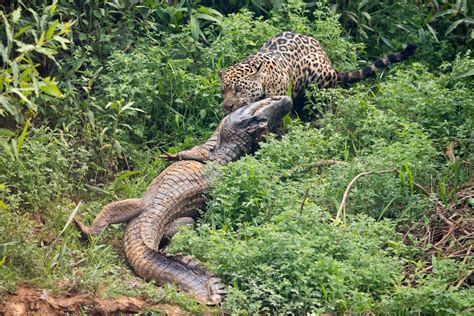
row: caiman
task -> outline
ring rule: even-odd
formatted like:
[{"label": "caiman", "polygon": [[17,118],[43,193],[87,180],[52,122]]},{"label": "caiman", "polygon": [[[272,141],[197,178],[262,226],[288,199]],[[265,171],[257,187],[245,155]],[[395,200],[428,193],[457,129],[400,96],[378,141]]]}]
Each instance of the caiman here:
[{"label": "caiman", "polygon": [[205,207],[205,198],[203,194],[209,187],[211,168],[206,167],[206,162],[214,162],[220,165],[224,165],[254,151],[261,138],[269,132],[274,132],[281,127],[282,117],[292,109],[292,100],[288,97],[273,97],[250,104],[235,111],[225,117],[209,140],[204,144],[179,153],[173,156],[169,155],[168,159],[177,161],[164,170],[149,186],[141,198],[123,200],[106,205],[97,216],[89,228],[75,219],[75,224],[85,236],[98,235],[110,224],[127,222],[125,236],[125,254],[130,265],[137,274],[147,280],[153,280],[159,285],[166,283],[174,283],[178,289],[191,293],[200,302],[211,305],[218,304],[224,299],[225,287],[215,275],[207,271],[192,256],[170,255],[160,250],[160,243],[164,237],[170,238],[180,227],[193,222],[193,218]]}]

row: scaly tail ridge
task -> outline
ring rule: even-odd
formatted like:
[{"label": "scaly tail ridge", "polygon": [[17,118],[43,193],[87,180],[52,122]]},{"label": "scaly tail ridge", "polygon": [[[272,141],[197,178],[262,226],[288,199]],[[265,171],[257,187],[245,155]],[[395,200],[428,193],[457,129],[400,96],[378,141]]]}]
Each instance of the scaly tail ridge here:
[{"label": "scaly tail ridge", "polygon": [[412,44],[408,44],[402,52],[398,53],[393,53],[383,58],[377,60],[369,66],[362,69],[355,70],[350,72],[341,72],[337,74],[337,79],[338,83],[353,83],[375,75],[375,72],[388,66],[391,64],[403,61],[407,59],[416,52],[416,45]]}]

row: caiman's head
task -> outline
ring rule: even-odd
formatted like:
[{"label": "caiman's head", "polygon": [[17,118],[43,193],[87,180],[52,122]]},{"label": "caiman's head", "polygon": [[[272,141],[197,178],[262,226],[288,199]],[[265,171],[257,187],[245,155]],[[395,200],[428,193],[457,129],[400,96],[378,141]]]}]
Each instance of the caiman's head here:
[{"label": "caiman's head", "polygon": [[218,162],[224,164],[236,160],[242,156],[248,154],[254,150],[257,144],[265,134],[276,131],[282,124],[282,118],[292,109],[292,102],[291,98],[284,96],[278,96],[261,100],[242,107],[231,113],[221,121],[221,125],[218,129],[219,140],[211,154],[209,160]]},{"label": "caiman's head", "polygon": [[228,115],[227,123],[232,130],[239,131],[243,131],[258,141],[265,134],[269,132],[275,132],[277,128],[281,126],[283,116],[290,112],[293,104],[291,98],[286,96],[278,96],[261,100],[240,108]]}]

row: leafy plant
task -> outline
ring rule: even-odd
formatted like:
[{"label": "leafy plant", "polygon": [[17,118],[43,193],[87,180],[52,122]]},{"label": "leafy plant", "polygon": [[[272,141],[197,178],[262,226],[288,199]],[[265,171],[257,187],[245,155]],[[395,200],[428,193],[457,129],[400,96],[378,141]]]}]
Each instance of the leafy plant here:
[{"label": "leafy plant", "polygon": [[61,22],[52,18],[57,7],[56,2],[44,8],[41,14],[32,9],[28,9],[28,15],[22,17],[22,8],[18,7],[7,16],[2,10],[0,14],[3,26],[1,36],[0,52],[3,60],[0,77],[0,101],[1,105],[0,116],[8,116],[13,118],[16,123],[21,123],[28,117],[34,117],[38,111],[38,106],[34,100],[44,93],[57,97],[62,97],[62,93],[58,89],[56,80],[50,76],[42,76],[39,69],[46,66],[48,60],[57,63],[55,56],[59,48],[67,49],[69,42],[68,36],[73,22]]}]

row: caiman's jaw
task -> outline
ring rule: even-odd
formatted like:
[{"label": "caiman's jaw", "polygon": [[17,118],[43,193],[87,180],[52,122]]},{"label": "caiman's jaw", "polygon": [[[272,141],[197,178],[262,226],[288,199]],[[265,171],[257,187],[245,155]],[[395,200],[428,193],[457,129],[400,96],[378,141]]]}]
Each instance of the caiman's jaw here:
[{"label": "caiman's jaw", "polygon": [[247,132],[255,137],[261,136],[260,133],[273,132],[281,125],[281,120],[283,116],[290,112],[293,104],[291,98],[286,96],[276,96],[253,103],[238,109],[230,114],[228,119],[232,125],[239,129]]}]

